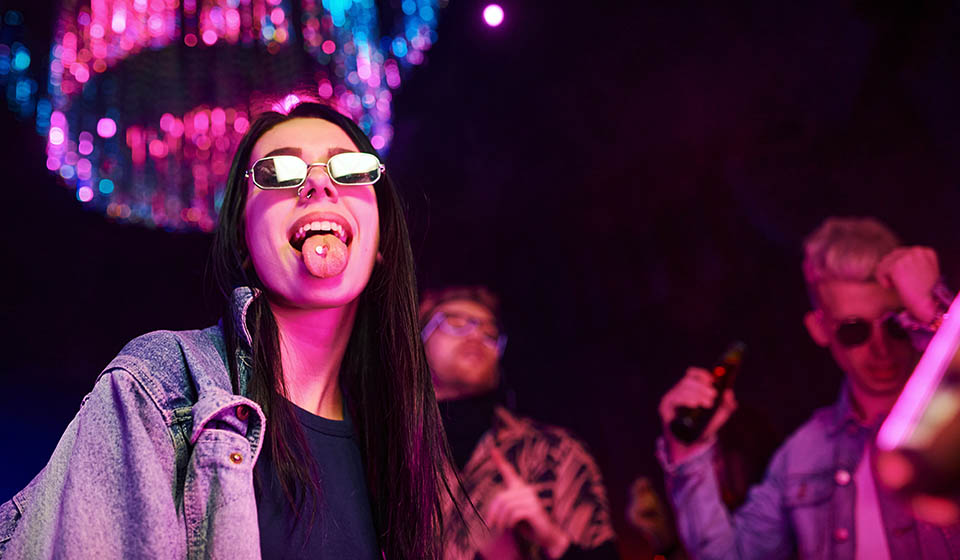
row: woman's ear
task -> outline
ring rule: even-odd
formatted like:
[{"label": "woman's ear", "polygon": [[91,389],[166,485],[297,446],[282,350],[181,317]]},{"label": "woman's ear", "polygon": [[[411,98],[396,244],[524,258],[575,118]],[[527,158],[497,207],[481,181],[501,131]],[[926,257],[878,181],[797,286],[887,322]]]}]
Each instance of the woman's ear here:
[{"label": "woman's ear", "polygon": [[808,311],[804,317],[804,323],[808,332],[815,343],[821,347],[827,347],[830,341],[830,337],[824,319],[822,310]]}]

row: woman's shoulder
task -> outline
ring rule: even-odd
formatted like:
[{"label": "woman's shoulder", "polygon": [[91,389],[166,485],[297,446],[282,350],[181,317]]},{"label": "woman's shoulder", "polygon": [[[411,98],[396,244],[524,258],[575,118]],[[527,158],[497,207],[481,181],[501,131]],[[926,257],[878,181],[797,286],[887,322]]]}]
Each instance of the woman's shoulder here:
[{"label": "woman's shoulder", "polygon": [[216,325],[202,330],[174,331],[163,330],[147,333],[131,340],[107,366],[100,375],[101,379],[120,371],[128,373],[161,410],[171,413],[179,409],[190,407],[197,399],[198,390],[210,389],[231,392],[231,384],[226,362],[226,350],[221,327]]}]

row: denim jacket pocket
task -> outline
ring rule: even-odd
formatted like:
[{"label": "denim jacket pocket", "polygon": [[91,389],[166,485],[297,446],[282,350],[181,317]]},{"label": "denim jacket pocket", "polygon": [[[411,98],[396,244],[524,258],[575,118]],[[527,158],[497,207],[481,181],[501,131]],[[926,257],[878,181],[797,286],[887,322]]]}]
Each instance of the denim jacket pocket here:
[{"label": "denim jacket pocket", "polygon": [[259,558],[257,512],[253,489],[253,457],[248,440],[238,433],[220,429],[209,429],[202,432],[195,443],[187,473],[184,504],[188,536],[188,558]]},{"label": "denim jacket pocket", "polygon": [[194,429],[191,437],[192,447],[186,473],[184,507],[187,526],[189,558],[209,558],[256,559],[260,557],[257,512],[253,488],[253,467],[257,458],[263,419],[262,413],[257,405],[241,397],[202,399],[194,408]]},{"label": "denim jacket pocket", "polygon": [[788,475],[785,483],[784,504],[794,528],[798,551],[798,557],[806,559],[825,558],[829,551],[828,542],[831,505],[836,486],[831,473],[821,472],[822,473]]}]

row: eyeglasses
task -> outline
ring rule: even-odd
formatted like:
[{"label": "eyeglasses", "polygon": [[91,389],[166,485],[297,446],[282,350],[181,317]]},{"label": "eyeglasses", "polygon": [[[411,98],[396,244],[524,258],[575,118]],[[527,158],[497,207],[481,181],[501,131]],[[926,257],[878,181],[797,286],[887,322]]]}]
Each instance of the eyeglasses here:
[{"label": "eyeglasses", "polygon": [[380,179],[385,169],[376,156],[368,153],[354,152],[344,152],[331,156],[328,161],[308,164],[299,157],[292,155],[280,155],[262,158],[255,162],[250,170],[245,172],[245,177],[252,177],[254,184],[261,189],[283,189],[300,187],[305,181],[311,167],[322,167],[333,182],[340,185],[357,186],[372,185]]},{"label": "eyeglasses", "polygon": [[840,345],[849,348],[865,344],[871,338],[875,324],[880,323],[885,333],[891,338],[897,340],[904,340],[908,339],[908,333],[900,323],[895,313],[890,312],[872,321],[857,317],[849,318],[839,322],[834,330],[835,338]]},{"label": "eyeglasses", "polygon": [[438,311],[430,319],[421,332],[421,337],[424,342],[438,329],[447,334],[458,337],[466,337],[479,329],[482,336],[483,343],[497,351],[498,355],[502,355],[506,345],[507,339],[506,334],[500,332],[499,327],[493,322],[462,314]]}]

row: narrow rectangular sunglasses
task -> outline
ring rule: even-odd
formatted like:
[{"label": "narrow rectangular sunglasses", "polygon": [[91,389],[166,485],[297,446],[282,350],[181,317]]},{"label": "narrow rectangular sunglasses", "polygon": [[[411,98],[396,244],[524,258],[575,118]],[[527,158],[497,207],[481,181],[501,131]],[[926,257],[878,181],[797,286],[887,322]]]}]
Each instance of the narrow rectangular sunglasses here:
[{"label": "narrow rectangular sunglasses", "polygon": [[372,185],[380,179],[385,168],[374,154],[359,152],[343,152],[331,156],[327,161],[308,164],[299,157],[292,155],[279,155],[262,158],[253,163],[252,168],[245,173],[245,177],[252,177],[254,184],[261,189],[283,189],[300,187],[305,181],[311,167],[322,167],[333,182],[339,185],[357,186]]}]

